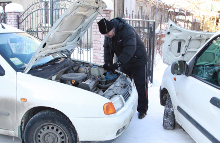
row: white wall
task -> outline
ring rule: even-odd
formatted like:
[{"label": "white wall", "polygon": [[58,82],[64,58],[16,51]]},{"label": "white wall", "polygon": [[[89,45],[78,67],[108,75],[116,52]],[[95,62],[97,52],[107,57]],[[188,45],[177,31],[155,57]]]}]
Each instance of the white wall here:
[{"label": "white wall", "polygon": [[124,14],[126,12],[126,8],[128,12],[128,16],[130,14],[131,16],[133,10],[135,14],[135,12],[136,0],[124,0],[124,11],[125,9]]}]

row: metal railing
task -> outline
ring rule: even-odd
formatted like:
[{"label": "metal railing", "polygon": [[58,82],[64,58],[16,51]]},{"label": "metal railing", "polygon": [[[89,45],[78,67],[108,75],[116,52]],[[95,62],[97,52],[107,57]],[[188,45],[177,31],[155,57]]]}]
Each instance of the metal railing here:
[{"label": "metal railing", "polygon": [[[39,1],[32,4],[19,16],[17,17],[18,23],[18,28],[23,30],[37,38],[41,40],[45,39],[44,38],[48,33],[54,24],[66,10],[67,9],[76,1],[74,0],[51,0],[47,1]],[[91,27],[90,27],[82,38],[78,46],[76,47],[72,56],[74,58],[81,60],[92,62],[92,42],[90,37],[91,37],[92,32]]]},{"label": "metal railing", "polygon": [[41,1],[35,2],[35,3],[30,5],[21,15],[17,17],[18,23],[18,28],[23,30],[27,32],[32,35],[41,40],[45,37],[52,27],[54,23],[65,11],[65,10],[73,4],[74,0],[70,1],[71,0],[59,1],[50,0],[48,1]]},{"label": "metal railing", "polygon": [[147,60],[148,79],[152,84],[153,82],[153,73],[154,57],[155,33],[155,20],[149,20],[139,19],[135,19],[123,18],[132,26],[133,26],[141,38],[145,45],[146,46],[147,54],[148,59]]}]

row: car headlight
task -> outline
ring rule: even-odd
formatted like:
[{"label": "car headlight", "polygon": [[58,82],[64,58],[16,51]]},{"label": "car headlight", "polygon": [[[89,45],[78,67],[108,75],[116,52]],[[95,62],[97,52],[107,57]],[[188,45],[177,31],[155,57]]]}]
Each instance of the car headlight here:
[{"label": "car headlight", "polygon": [[110,98],[111,102],[104,104],[103,109],[104,113],[107,115],[113,114],[120,110],[125,104],[124,97],[123,99],[122,95],[115,95]]},{"label": "car headlight", "polygon": [[122,95],[115,95],[110,98],[110,99],[113,104],[115,108],[116,112],[120,110],[122,107],[123,109],[123,107],[125,104],[124,97],[123,99]]}]

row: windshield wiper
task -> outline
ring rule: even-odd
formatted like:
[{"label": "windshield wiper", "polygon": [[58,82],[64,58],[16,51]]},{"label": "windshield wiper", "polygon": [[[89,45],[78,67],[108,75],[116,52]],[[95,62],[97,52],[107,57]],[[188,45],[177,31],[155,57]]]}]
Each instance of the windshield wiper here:
[{"label": "windshield wiper", "polygon": [[40,68],[50,65],[53,65],[61,59],[61,57],[56,57],[58,58],[55,58],[41,65],[34,66],[29,70],[34,70]]},{"label": "windshield wiper", "polygon": [[26,67],[22,67],[18,68],[19,73],[20,72],[23,72],[24,71]]}]

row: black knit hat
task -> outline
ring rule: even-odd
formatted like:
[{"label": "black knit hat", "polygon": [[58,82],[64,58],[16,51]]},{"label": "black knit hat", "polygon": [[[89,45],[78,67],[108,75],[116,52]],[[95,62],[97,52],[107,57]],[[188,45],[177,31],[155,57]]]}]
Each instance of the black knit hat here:
[{"label": "black knit hat", "polygon": [[113,23],[112,22],[107,20],[104,18],[102,19],[97,23],[99,27],[99,30],[101,34],[106,34],[113,29]]}]

